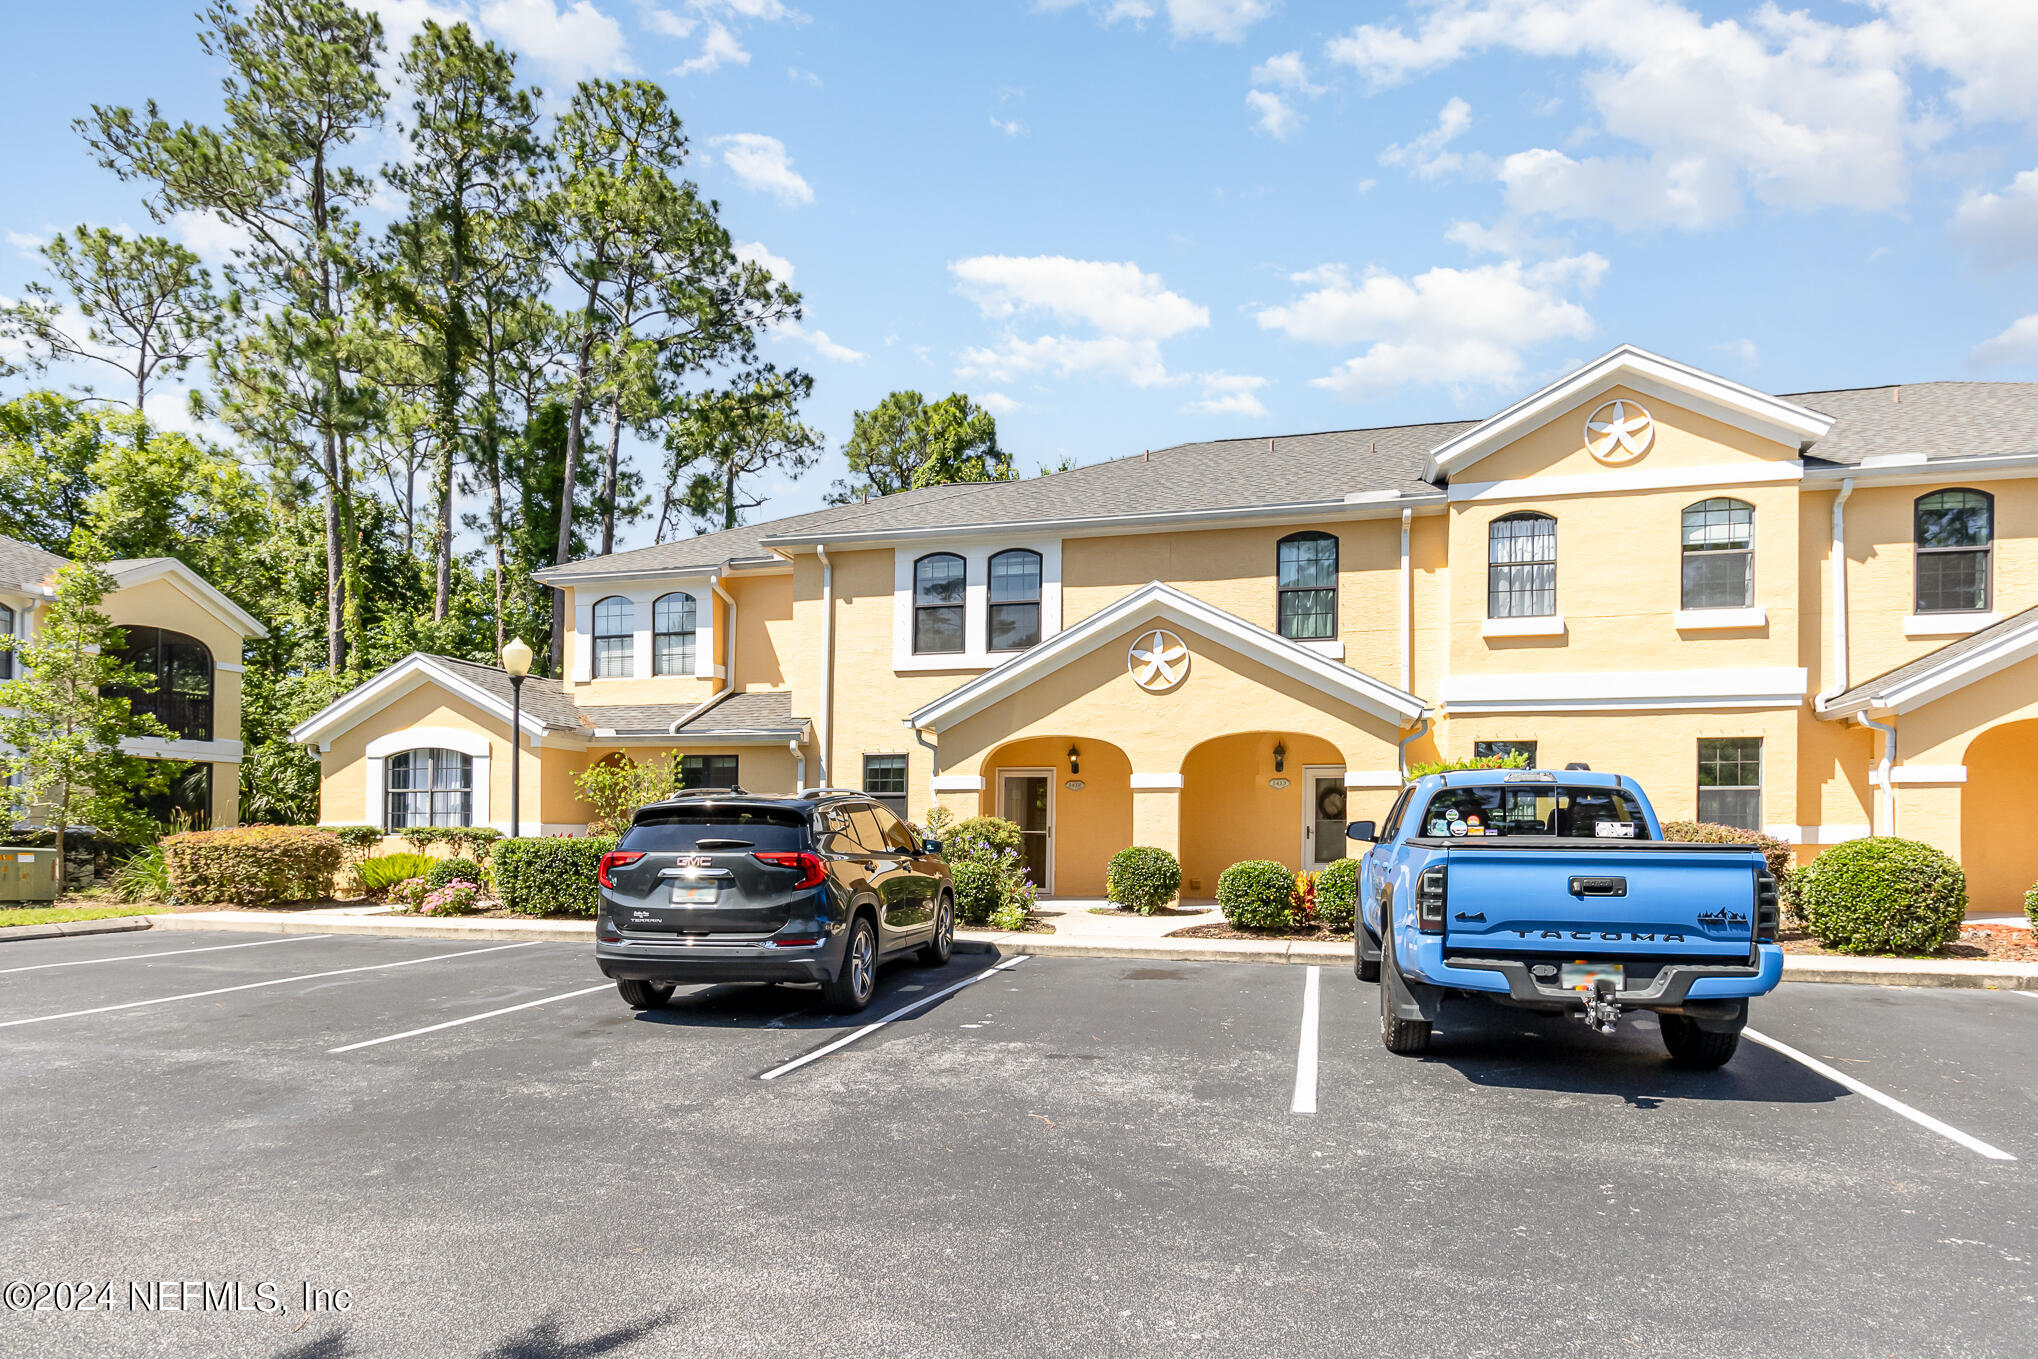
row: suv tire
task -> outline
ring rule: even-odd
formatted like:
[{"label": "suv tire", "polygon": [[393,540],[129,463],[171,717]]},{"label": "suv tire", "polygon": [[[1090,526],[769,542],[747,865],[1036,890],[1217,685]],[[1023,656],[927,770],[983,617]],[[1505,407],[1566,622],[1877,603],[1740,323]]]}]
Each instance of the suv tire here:
[{"label": "suv tire", "polygon": [[675,989],[674,984],[637,980],[619,980],[617,984],[618,992],[625,1003],[635,1010],[650,1010],[664,1007],[670,999]]},{"label": "suv tire", "polygon": [[919,951],[919,961],[927,967],[938,967],[946,965],[952,956],[954,931],[954,905],[951,897],[945,892],[938,898],[933,938]]},{"label": "suv tire", "polygon": [[835,978],[822,985],[823,1004],[836,1013],[852,1013],[865,1009],[873,995],[878,960],[876,931],[868,915],[859,915],[854,918],[844,950],[843,962]]},{"label": "suv tire", "polygon": [[1664,1043],[1673,1063],[1681,1067],[1710,1070],[1724,1066],[1735,1054],[1741,1035],[1740,1028],[1723,1031],[1703,1029],[1694,1020],[1682,1015],[1662,1014],[1658,1016]]}]

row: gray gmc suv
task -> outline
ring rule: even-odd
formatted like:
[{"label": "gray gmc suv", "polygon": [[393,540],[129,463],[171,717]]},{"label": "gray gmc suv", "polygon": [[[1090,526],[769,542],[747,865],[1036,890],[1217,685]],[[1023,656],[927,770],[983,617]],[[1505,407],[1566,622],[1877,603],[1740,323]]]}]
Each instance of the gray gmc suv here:
[{"label": "gray gmc suv", "polygon": [[880,961],[911,950],[932,967],[949,961],[955,921],[953,888],[937,841],[925,840],[886,807],[861,793],[821,788],[795,797],[754,795],[735,788],[693,790],[638,809],[616,848],[600,861],[596,959],[628,1005],[641,1010],[663,1006],[678,985],[752,981],[819,983],[829,1006],[846,1013],[869,1003]]}]

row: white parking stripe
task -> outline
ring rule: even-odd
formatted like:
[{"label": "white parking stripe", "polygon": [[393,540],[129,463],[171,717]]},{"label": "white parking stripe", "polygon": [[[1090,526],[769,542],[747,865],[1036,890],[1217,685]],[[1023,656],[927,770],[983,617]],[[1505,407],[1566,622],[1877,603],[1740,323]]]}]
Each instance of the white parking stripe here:
[{"label": "white parking stripe", "polygon": [[460,952],[297,975],[195,992],[1,1022],[0,1029],[79,1017],[282,985],[334,976],[454,959],[505,950],[532,947],[547,941],[528,941]]},{"label": "white parking stripe", "polygon": [[548,1004],[556,1001],[574,998],[612,989],[612,982],[522,1003],[463,1018],[448,1021],[361,1042],[329,1049],[329,1054],[340,1054],[412,1037],[440,1031]]},{"label": "white parking stripe", "polygon": [[884,1017],[814,1051],[763,1074],[759,1079],[770,1081],[850,1045],[890,1023],[979,981],[1024,962],[1031,955],[1018,955],[935,993],[916,1000]]},{"label": "white parking stripe", "polygon": [[0,975],[51,968],[79,966],[95,963],[123,962],[206,952],[307,941],[333,937],[325,934],[294,935],[245,943],[163,951],[134,955],[123,955],[38,964],[0,970]]},{"label": "white parking stripe", "polygon": [[1744,1029],[1744,1036],[1801,1064],[1832,1081],[1885,1107],[1907,1119],[1964,1147],[1991,1159],[2013,1161],[2015,1156],[1952,1127],[1790,1046],[1752,1029]]},{"label": "white parking stripe", "polygon": [[1291,1105],[1291,1114],[1316,1114],[1317,1107],[1320,989],[1320,967],[1311,965],[1307,970],[1303,1001],[1301,1028],[1298,1046],[1294,1089]]}]

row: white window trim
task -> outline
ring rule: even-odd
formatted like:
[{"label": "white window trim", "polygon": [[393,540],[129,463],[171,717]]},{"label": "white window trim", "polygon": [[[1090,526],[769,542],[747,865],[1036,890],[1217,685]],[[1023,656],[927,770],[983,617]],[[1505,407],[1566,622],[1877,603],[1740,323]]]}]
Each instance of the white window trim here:
[{"label": "white window trim", "polygon": [[[897,671],[938,671],[983,670],[1024,652],[988,650],[988,565],[991,557],[1009,549],[1028,549],[1041,554],[1041,643],[1055,636],[1062,628],[1062,539],[988,538],[975,540],[895,546],[893,669]],[[964,632],[965,650],[953,653],[917,654],[913,651],[914,592],[914,564],[922,558],[937,553],[952,553],[965,561]]]},{"label": "white window trim", "polygon": [[1768,621],[1765,607],[1757,606],[1695,609],[1680,609],[1675,612],[1674,623],[1677,630],[1684,631],[1737,629],[1766,626]]},{"label": "white window trim", "polygon": [[1488,618],[1482,621],[1481,634],[1483,638],[1511,638],[1516,637],[1567,636],[1567,624],[1562,613],[1553,615]]},{"label": "white window trim", "polygon": [[1904,620],[1904,635],[1908,638],[1947,637],[1965,636],[2002,621],[2002,616],[1997,610],[1972,612],[1957,612],[1910,614]]},{"label": "white window trim", "polygon": [[490,739],[484,734],[456,728],[415,727],[373,738],[365,748],[368,823],[388,829],[386,762],[391,755],[421,749],[448,749],[471,758],[472,809],[470,819],[474,826],[490,825],[492,760]]},{"label": "white window trim", "polygon": [[619,596],[630,601],[632,609],[631,673],[627,676],[610,676],[603,680],[682,679],[680,675],[657,676],[653,672],[656,600],[670,593],[692,594],[696,607],[694,678],[723,678],[725,668],[716,663],[713,575],[601,587],[596,585],[575,589],[575,645],[571,681],[577,684],[597,681],[593,673],[593,608],[602,600]]}]

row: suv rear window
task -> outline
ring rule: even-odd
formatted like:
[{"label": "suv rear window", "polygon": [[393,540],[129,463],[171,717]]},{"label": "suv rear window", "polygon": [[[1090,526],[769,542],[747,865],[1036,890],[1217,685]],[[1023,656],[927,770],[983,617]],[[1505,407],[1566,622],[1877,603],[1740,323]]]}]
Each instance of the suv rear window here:
[{"label": "suv rear window", "polygon": [[702,839],[740,840],[762,851],[798,851],[806,848],[807,813],[801,808],[706,806],[655,807],[641,810],[619,843],[620,848],[653,852],[680,852],[694,850]]},{"label": "suv rear window", "polygon": [[1428,837],[1524,837],[1650,839],[1648,828],[1638,802],[1627,791],[1609,788],[1534,784],[1530,785],[1445,788],[1432,795],[1415,831]]}]

